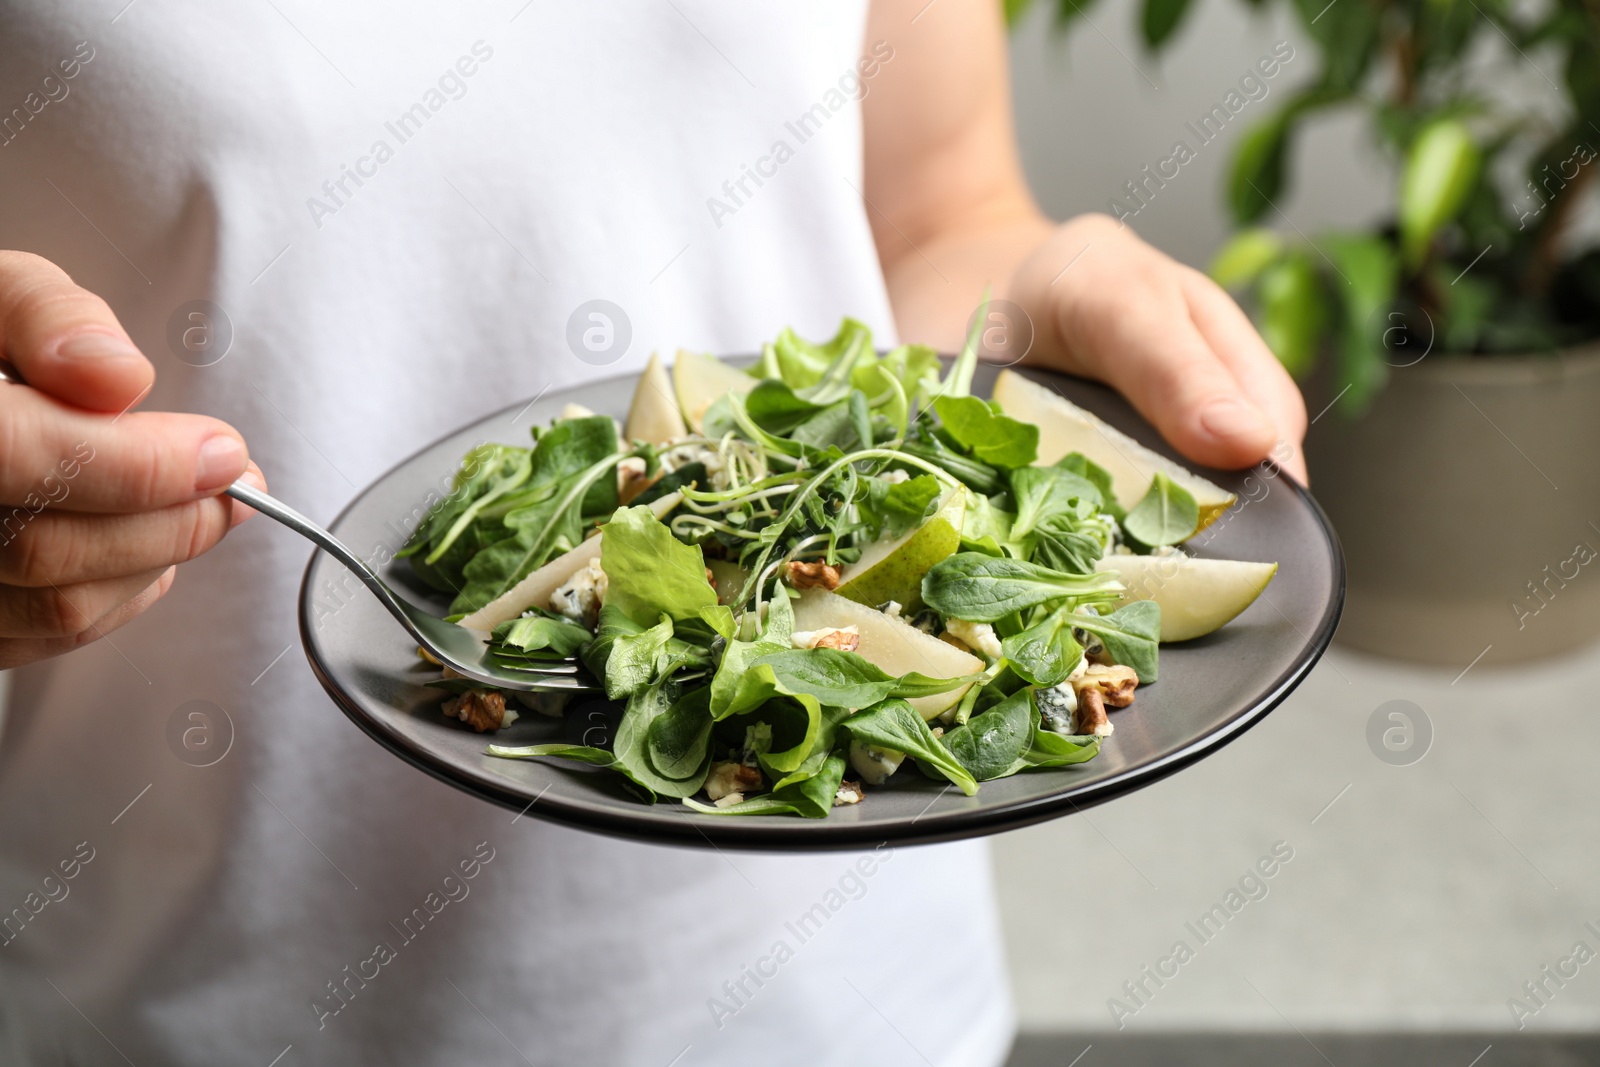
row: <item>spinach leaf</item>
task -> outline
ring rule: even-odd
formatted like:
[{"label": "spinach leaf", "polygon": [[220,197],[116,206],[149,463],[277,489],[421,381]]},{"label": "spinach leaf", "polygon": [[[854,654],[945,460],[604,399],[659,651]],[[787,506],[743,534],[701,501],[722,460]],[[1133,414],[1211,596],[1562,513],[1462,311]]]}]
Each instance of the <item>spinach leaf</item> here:
[{"label": "spinach leaf", "polygon": [[889,675],[857,653],[827,648],[791,649],[771,652],[754,661],[752,667],[770,670],[782,693],[808,693],[822,704],[836,707],[865,708],[892,696],[912,697],[944,693],[971,683],[971,677],[936,679],[914,672],[899,678]]},{"label": "spinach leaf", "polygon": [[754,370],[759,377],[777,379],[796,390],[815,385],[841,356],[849,355],[853,360],[865,361],[873,357],[871,331],[867,326],[855,320],[845,318],[834,338],[827,342],[817,343],[804,340],[791,329],[785,328],[772,343],[764,346],[761,360]]},{"label": "spinach leaf", "polygon": [[858,432],[848,401],[842,400],[821,409],[817,413],[793,428],[788,435],[789,439],[811,449],[820,450],[836,447],[843,452],[870,446],[870,437],[864,442],[859,439]]},{"label": "spinach leaf", "polygon": [[674,780],[691,778],[704,767],[709,767],[708,752],[713,724],[709,712],[709,688],[699,688],[686,693],[678,699],[662,714],[651,722],[647,734],[647,756],[652,767],[663,776]]},{"label": "spinach leaf", "polygon": [[1012,539],[1021,540],[1037,528],[1063,516],[1086,517],[1099,507],[1102,499],[1098,488],[1086,478],[1056,467],[1025,467],[1011,472],[1010,482],[1017,515],[1011,533]]},{"label": "spinach leaf", "polygon": [[626,699],[640,689],[657,681],[668,660],[667,650],[674,634],[672,618],[663,614],[657,625],[629,634],[614,634],[605,663],[603,675],[607,697],[613,700]]},{"label": "spinach leaf", "polygon": [[1100,491],[1100,508],[1120,521],[1124,513],[1113,491],[1112,478],[1109,472],[1079,452],[1071,452],[1061,458],[1054,466],[1086,478]]},{"label": "spinach leaf", "polygon": [[689,486],[698,486],[703,489],[711,485],[709,473],[704,463],[696,461],[685,465],[661,476],[645,488],[630,502],[634,505],[647,505],[671,493]]},{"label": "spinach leaf", "polygon": [[1044,730],[1035,721],[1027,750],[1019,758],[1026,769],[1059,767],[1085,762],[1095,757],[1099,752],[1100,738],[1090,735],[1067,736]]},{"label": "spinach leaf", "polygon": [[590,746],[553,743],[518,747],[491,745],[485,750],[487,755],[503,758],[526,759],[549,757],[571,760],[609,768],[615,764],[616,760],[613,754],[607,750]]},{"label": "spinach leaf", "polygon": [[977,792],[977,783],[969,772],[935,737],[926,723],[903,699],[891,698],[846,720],[843,725],[852,738],[877,747],[902,752],[917,759],[919,764],[936,770],[970,797]]},{"label": "spinach leaf", "polygon": [[1070,620],[1080,617],[1057,609],[1033,625],[1002,640],[1003,655],[1014,672],[1031,684],[1048,688],[1062,683],[1080,661],[1083,650],[1073,635]]},{"label": "spinach leaf", "polygon": [[1112,662],[1134,668],[1141,685],[1156,681],[1160,622],[1160,607],[1155,601],[1141,600],[1129,603],[1108,615],[1103,616],[1085,612],[1072,614],[1069,621],[1076,628],[1099,636]]},{"label": "spinach leaf", "polygon": [[995,467],[1008,468],[1026,467],[1036,461],[1039,436],[1039,427],[998,413],[986,402],[974,397],[941,396],[935,401],[934,406],[945,431],[965,450],[978,459]]},{"label": "spinach leaf", "polygon": [[665,615],[677,622],[699,620],[724,637],[732,637],[732,612],[718,603],[717,593],[708,580],[701,548],[679,542],[647,506],[620,509],[602,528],[602,557],[608,581],[606,600],[638,622],[647,623]]},{"label": "spinach leaf", "polygon": [[924,474],[894,484],[882,478],[867,479],[865,498],[857,502],[881,537],[898,538],[921,524],[935,500],[940,497],[942,488],[937,478],[930,474]]},{"label": "spinach leaf", "polygon": [[976,552],[959,552],[934,565],[923,578],[922,589],[923,600],[943,616],[977,622],[995,622],[1012,613],[1050,602],[1094,603],[1115,600],[1121,587],[1112,574],[1101,572],[1073,576],[1018,559],[999,558]]},{"label": "spinach leaf", "polygon": [[[872,369],[894,377],[899,383],[907,402],[917,409],[925,406],[927,399],[939,390],[940,361],[936,350],[925,345],[907,344],[891,350],[883,355]],[[853,378],[854,384],[870,396],[875,396],[882,391],[873,387],[878,375],[859,369]],[[905,419],[903,414],[897,424]]]},{"label": "spinach leaf", "polygon": [[761,382],[744,397],[743,403],[748,416],[763,429],[776,434],[784,434],[824,409],[827,405],[814,402],[799,395],[781,380],[769,379]]},{"label": "spinach leaf", "polygon": [[1152,547],[1179,543],[1193,535],[1198,525],[1199,511],[1194,497],[1187,490],[1173,482],[1164,474],[1157,471],[1144,497],[1122,518],[1122,526],[1128,536],[1144,545]]},{"label": "spinach leaf", "polygon": [[503,622],[494,628],[490,637],[491,644],[501,653],[542,653],[542,658],[565,659],[574,655],[593,639],[593,635],[584,627],[562,617],[546,612],[539,612]]},{"label": "spinach leaf", "polygon": [[[676,702],[676,687],[668,683],[657,683],[635,693],[629,700],[617,728],[613,744],[614,766],[634,782],[658,795],[678,798],[691,796],[701,789],[711,761],[709,745],[700,764],[687,773],[674,777],[658,769],[651,761],[650,740],[655,722],[670,712]],[[681,727],[670,732],[682,735]]]},{"label": "spinach leaf", "polygon": [[1009,776],[1025,766],[1021,761],[1031,742],[1038,715],[1034,709],[1031,689],[1022,689],[993,708],[946,732],[940,740],[956,759],[980,782]]}]

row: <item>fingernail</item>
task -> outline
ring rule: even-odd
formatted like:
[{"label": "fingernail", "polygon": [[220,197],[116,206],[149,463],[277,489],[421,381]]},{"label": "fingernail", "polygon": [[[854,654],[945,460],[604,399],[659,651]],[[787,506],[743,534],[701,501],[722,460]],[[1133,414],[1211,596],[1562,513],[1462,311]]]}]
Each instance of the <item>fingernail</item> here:
[{"label": "fingernail", "polygon": [[245,447],[237,438],[226,434],[217,434],[204,441],[199,450],[195,482],[195,489],[200,492],[208,492],[222,488],[231,483],[241,472],[246,462],[247,454]]},{"label": "fingernail", "polygon": [[109,334],[98,332],[87,332],[71,337],[56,347],[56,356],[69,361],[104,361],[133,360],[142,358],[138,350],[127,341]]},{"label": "fingernail", "polygon": [[1202,428],[1214,437],[1231,439],[1259,437],[1270,432],[1271,428],[1262,414],[1251,405],[1235,399],[1223,399],[1212,402],[1202,409],[1199,418]]}]

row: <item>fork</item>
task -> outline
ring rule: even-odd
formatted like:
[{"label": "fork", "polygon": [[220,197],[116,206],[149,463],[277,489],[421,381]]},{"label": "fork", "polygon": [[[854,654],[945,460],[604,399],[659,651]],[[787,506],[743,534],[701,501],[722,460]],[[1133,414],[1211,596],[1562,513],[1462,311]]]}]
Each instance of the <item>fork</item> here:
[{"label": "fork", "polygon": [[[237,480],[224,493],[267,515],[315,543],[354,573],[419,645],[437,661],[467,679],[487,686],[531,692],[588,691],[598,689],[571,659],[529,666],[513,666],[495,662],[486,641],[473,631],[441,619],[398,597],[367,563],[322,527],[268,494]],[[15,365],[0,355],[0,381],[25,387],[26,381]]]},{"label": "fork", "polygon": [[486,640],[473,631],[433,615],[399,597],[366,562],[325,529],[272,496],[238,480],[226,489],[225,493],[306,537],[350,570],[383,605],[426,653],[467,680],[503,689],[532,692],[590,691],[600,688],[571,660],[516,667],[495,661]]}]

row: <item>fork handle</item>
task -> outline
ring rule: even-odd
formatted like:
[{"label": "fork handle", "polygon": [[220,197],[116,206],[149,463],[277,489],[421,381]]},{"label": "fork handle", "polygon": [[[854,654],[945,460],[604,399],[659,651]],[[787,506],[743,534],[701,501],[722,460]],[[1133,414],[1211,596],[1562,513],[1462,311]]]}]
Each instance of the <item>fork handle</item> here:
[{"label": "fork handle", "polygon": [[390,589],[367,563],[337,538],[318,524],[274,497],[242,481],[236,481],[224,490],[225,494],[270,517],[308,539],[327,552],[355,574],[420,644],[428,644],[427,639],[417,632],[416,627]]}]

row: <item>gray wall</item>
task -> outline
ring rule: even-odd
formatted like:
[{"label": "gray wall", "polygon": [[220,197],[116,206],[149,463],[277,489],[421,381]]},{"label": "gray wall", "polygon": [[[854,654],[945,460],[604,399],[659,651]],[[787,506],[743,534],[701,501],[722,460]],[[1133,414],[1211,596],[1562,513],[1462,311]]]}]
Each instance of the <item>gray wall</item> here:
[{"label": "gray wall", "polygon": [[[1252,14],[1241,0],[1197,0],[1177,39],[1158,60],[1145,51],[1137,31],[1137,6],[1122,0],[1094,5],[1064,38],[1055,28],[1050,0],[1040,0],[1012,36],[1013,81],[1023,158],[1034,190],[1045,210],[1057,217],[1099,210],[1145,167],[1171,155],[1175,141],[1199,142],[1185,127],[1217,103],[1278,41],[1289,41],[1296,55],[1268,85],[1268,96],[1246,104],[1218,138],[1203,147],[1131,222],[1139,234],[1183,261],[1203,267],[1229,230],[1222,192],[1227,165],[1243,128],[1267,116],[1314,74],[1315,54],[1281,5],[1264,14]],[[1393,174],[1352,113],[1317,120],[1294,154],[1292,192],[1268,221],[1281,230],[1298,227],[1308,233],[1328,224],[1360,224],[1383,215],[1392,197]]]}]

